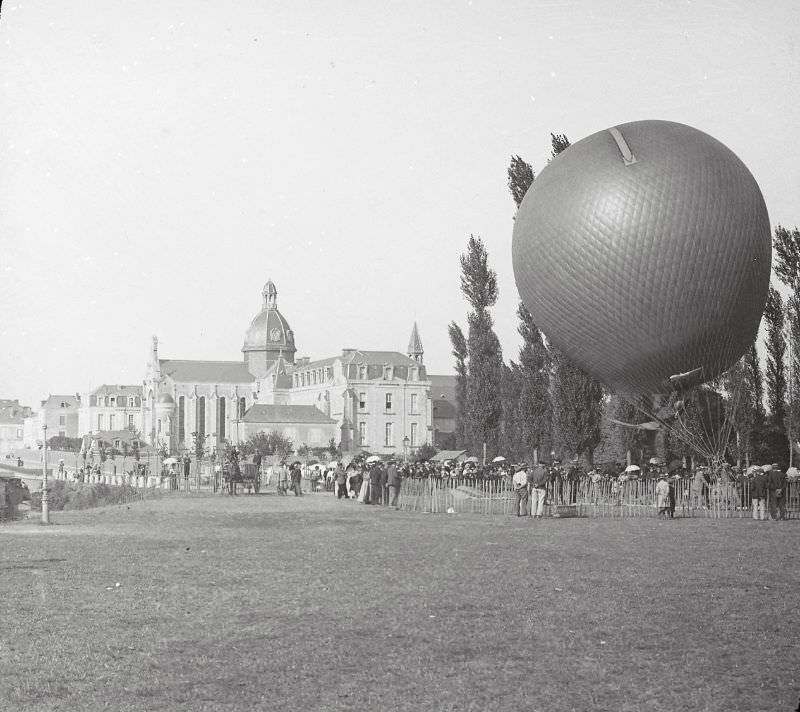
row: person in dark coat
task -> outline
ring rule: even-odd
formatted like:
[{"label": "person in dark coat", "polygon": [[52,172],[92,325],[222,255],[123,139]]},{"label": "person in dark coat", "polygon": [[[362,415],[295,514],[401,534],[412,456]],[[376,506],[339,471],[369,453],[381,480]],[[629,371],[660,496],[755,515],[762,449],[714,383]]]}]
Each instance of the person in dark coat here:
[{"label": "person in dark coat", "polygon": [[386,476],[387,484],[389,492],[389,499],[388,504],[396,509],[399,509],[398,501],[399,497],[401,481],[401,475],[394,461],[391,461],[387,469]]},{"label": "person in dark coat", "polygon": [[334,476],[337,498],[340,499],[347,497],[347,489],[346,484],[347,480],[347,476],[345,471],[341,464],[337,464]]},{"label": "person in dark coat", "polygon": [[381,503],[384,475],[384,471],[381,463],[376,462],[370,471],[370,503],[376,505]]},{"label": "person in dark coat", "polygon": [[752,498],[752,516],[754,520],[766,520],[766,509],[768,486],[768,479],[767,475],[762,469],[758,469],[754,473],[750,489]]},{"label": "person in dark coat", "polygon": [[771,470],[768,475],[769,503],[770,515],[771,519],[776,521],[783,520],[786,516],[786,507],[787,481],[786,474],[781,470],[777,464],[773,464]]},{"label": "person in dark coat", "polygon": [[296,496],[302,496],[301,483],[302,473],[300,464],[296,462],[293,465],[290,472],[291,484],[291,488],[295,495]]}]

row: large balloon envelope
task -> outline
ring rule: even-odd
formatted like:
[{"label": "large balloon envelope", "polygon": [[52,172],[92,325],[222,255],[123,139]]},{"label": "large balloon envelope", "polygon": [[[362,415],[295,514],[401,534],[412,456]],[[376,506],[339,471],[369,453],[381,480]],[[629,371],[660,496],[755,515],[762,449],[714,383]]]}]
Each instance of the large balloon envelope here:
[{"label": "large balloon envelope", "polygon": [[548,339],[578,366],[620,394],[658,394],[704,382],[727,370],[754,342],[768,292],[771,260],[771,231],[766,207],[757,183],[742,161],[717,139],[686,125],[649,119],[621,125],[591,135],[558,154],[534,181],[517,212],[513,234],[513,262],[516,281],[521,298]]}]

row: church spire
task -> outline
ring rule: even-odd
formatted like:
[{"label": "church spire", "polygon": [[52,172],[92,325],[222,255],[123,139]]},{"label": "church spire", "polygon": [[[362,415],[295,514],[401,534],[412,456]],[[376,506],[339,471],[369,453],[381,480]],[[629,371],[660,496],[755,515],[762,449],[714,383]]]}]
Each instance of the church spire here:
[{"label": "church spire", "polygon": [[407,354],[409,358],[410,358],[418,363],[422,364],[424,352],[416,321],[415,321],[413,325],[411,336],[409,342]]}]

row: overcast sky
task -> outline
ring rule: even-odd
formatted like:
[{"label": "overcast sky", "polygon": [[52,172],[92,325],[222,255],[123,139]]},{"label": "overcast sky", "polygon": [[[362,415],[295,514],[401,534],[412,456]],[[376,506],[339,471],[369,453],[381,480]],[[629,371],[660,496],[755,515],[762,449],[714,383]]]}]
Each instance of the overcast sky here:
[{"label": "overcast sky", "polygon": [[747,164],[762,188],[773,224],[800,224],[800,151],[796,135],[800,120],[800,4],[796,0],[662,1],[468,1],[361,2],[118,0],[5,2],[0,19],[0,316],[0,396],[35,405],[49,394],[82,392],[106,383],[141,383],[152,334],[159,335],[161,358],[239,360],[245,331],[261,305],[261,289],[270,276],[278,286],[278,306],[294,330],[299,355],[326,358],[346,347],[405,351],[414,319],[419,325],[429,372],[452,373],[447,324],[454,319],[465,326],[467,306],[459,291],[459,259],[471,232],[482,237],[499,277],[500,299],[493,313],[506,359],[517,358],[516,295],[510,249],[514,206],[505,182],[510,155],[519,153],[539,171],[548,159],[550,132],[566,133],[572,142],[615,124],[650,118],[688,123],[720,139]]}]

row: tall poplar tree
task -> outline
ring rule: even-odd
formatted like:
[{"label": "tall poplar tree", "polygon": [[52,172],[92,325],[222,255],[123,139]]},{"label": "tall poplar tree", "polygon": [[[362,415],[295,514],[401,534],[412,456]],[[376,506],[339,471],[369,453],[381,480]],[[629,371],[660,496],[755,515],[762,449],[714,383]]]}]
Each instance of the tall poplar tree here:
[{"label": "tall poplar tree", "polygon": [[786,344],[783,331],[784,327],[784,307],[782,297],[778,291],[770,287],[769,294],[764,315],[766,323],[766,346],[767,356],[766,371],[767,399],[772,425],[783,427],[786,413],[785,406],[786,378],[785,361]]},{"label": "tall poplar tree", "polygon": [[456,373],[455,384],[456,417],[455,426],[455,432],[456,448],[462,448],[466,446],[466,430],[465,421],[467,398],[467,361],[468,355],[466,339],[460,326],[454,321],[448,325],[449,335],[453,349],[452,354],[456,360],[455,369]]},{"label": "tall poplar tree", "polygon": [[[550,377],[551,359],[543,337],[528,309],[521,301],[516,312],[519,319],[518,332],[522,338],[518,367],[514,371],[517,388],[518,400],[516,411],[516,429],[525,457],[538,461],[541,452],[550,448],[552,432],[552,402],[550,392]],[[508,170],[508,186],[516,206],[520,205],[535,176],[532,166],[517,155],[512,156]]]},{"label": "tall poplar tree", "polygon": [[481,239],[471,235],[468,243],[467,250],[461,257],[461,289],[473,310],[468,314],[466,415],[465,419],[467,440],[473,452],[480,452],[485,444],[489,454],[497,454],[499,430],[502,412],[501,397],[503,370],[502,349],[493,328],[493,323],[489,310],[496,303],[498,295],[497,277],[495,271],[489,267],[487,251]]},{"label": "tall poplar tree", "polygon": [[800,424],[800,230],[796,227],[790,230],[779,225],[775,229],[773,244],[775,257],[774,270],[777,276],[790,290],[786,303],[785,319],[786,319],[788,342],[788,366],[786,404],[786,418],[785,425],[790,442],[795,443],[799,440]]},{"label": "tall poplar tree", "polygon": [[517,427],[522,447],[526,456],[534,461],[538,461],[541,453],[549,451],[552,437],[552,402],[550,392],[550,377],[551,361],[549,352],[544,343],[542,335],[524,304],[520,302],[517,313],[520,321],[518,328],[522,341],[519,357],[518,375],[519,385],[518,390]]}]

